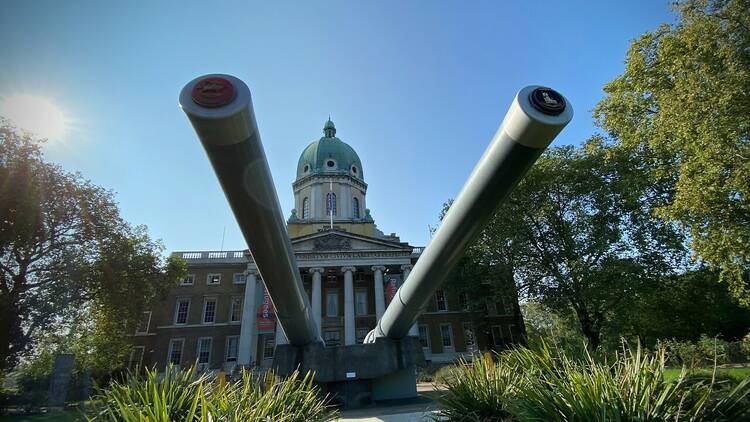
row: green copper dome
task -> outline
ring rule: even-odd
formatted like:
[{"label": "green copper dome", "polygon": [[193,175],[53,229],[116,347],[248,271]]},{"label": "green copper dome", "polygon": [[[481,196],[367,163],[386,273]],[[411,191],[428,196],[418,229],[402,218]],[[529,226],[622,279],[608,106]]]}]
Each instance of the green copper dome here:
[{"label": "green copper dome", "polygon": [[357,154],[353,148],[335,136],[336,130],[334,123],[329,118],[324,127],[324,136],[306,147],[299,158],[297,172],[297,180],[308,176],[322,174],[346,174],[364,181],[361,161]]}]

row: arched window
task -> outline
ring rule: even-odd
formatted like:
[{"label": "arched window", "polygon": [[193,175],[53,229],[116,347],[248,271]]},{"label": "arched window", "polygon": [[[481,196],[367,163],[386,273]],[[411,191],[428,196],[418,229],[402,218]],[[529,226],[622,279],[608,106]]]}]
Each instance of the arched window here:
[{"label": "arched window", "polygon": [[336,209],[336,197],[335,193],[331,192],[330,191],[327,195],[326,206],[326,214],[330,216],[331,215],[335,216],[337,214]]},{"label": "arched window", "polygon": [[310,218],[310,207],[309,200],[306,196],[303,200],[302,207],[302,219],[306,219]]},{"label": "arched window", "polygon": [[353,218],[359,218],[360,216],[360,211],[359,201],[357,197],[353,198],[353,208],[352,212]]}]

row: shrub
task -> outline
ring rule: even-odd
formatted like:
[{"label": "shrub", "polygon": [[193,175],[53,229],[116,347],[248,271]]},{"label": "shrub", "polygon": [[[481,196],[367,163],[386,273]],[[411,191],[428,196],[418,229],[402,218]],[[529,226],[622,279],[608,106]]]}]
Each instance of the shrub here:
[{"label": "shrub", "polygon": [[279,381],[272,372],[267,372],[265,377],[254,383],[250,372],[243,371],[241,381],[220,387],[213,397],[211,404],[220,420],[243,421],[326,421],[336,419],[336,413],[327,404],[327,399],[321,398],[317,389],[313,384],[313,373],[308,373],[300,379],[299,373],[295,372],[287,378]]},{"label": "shrub", "polygon": [[[433,382],[436,384],[442,384],[444,385],[450,382],[451,378],[455,376],[456,365],[450,364],[452,365],[446,365],[441,367],[435,372]],[[460,361],[460,364],[466,365],[466,361]]]},{"label": "shrub", "polygon": [[501,421],[510,417],[510,413],[507,408],[512,397],[523,384],[522,374],[513,364],[496,364],[490,355],[486,355],[480,358],[475,358],[471,364],[461,360],[458,366],[451,368],[452,376],[445,377],[445,384],[448,389],[447,393],[438,399],[442,408],[438,417],[452,421]]},{"label": "shrub", "polygon": [[239,381],[222,385],[190,368],[181,371],[169,368],[161,378],[154,369],[146,371],[145,376],[130,375],[124,382],[114,381],[108,389],[100,391],[94,402],[92,420],[101,421],[202,421],[218,420],[227,421],[330,421],[337,415],[327,404],[327,399],[319,397],[319,391],[313,384],[312,373],[302,377],[296,372],[281,381],[270,372],[256,381],[250,372],[243,371]]},{"label": "shrub", "polygon": [[666,351],[663,347],[650,354],[646,353],[639,347],[633,349],[626,347],[609,361],[595,359],[590,355],[569,356],[544,345],[537,351],[521,348],[508,351],[497,356],[496,361],[486,358],[476,361],[471,366],[464,364],[456,369],[455,376],[448,384],[449,392],[440,400],[443,407],[439,416],[448,420],[465,421],[535,420],[554,421],[652,420],[656,421],[685,420],[747,420],[750,416],[750,377],[734,385],[730,382],[719,382],[714,378],[689,377],[685,369],[674,381],[666,381],[664,377]]},{"label": "shrub", "polygon": [[711,367],[715,364],[719,365],[733,363],[745,363],[750,361],[750,339],[744,339],[740,341],[732,342],[728,342],[718,338],[709,337],[704,335],[695,343],[672,340],[662,340],[657,344],[657,348],[664,348],[666,352],[667,363],[671,366],[685,366],[689,368]]},{"label": "shrub", "polygon": [[447,365],[441,364],[430,364],[423,367],[417,367],[417,382],[434,382],[436,373],[442,368]]}]

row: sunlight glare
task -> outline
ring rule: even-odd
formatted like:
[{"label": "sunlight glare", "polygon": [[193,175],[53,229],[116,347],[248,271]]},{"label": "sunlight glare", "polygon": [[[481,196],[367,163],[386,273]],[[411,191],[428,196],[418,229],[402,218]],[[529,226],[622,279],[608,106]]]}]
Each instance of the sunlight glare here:
[{"label": "sunlight glare", "polygon": [[42,138],[46,138],[49,140],[61,140],[65,135],[68,125],[65,116],[58,106],[48,99],[40,96],[24,94],[18,94],[0,99],[0,116],[4,117],[11,121],[17,127],[28,131]]}]

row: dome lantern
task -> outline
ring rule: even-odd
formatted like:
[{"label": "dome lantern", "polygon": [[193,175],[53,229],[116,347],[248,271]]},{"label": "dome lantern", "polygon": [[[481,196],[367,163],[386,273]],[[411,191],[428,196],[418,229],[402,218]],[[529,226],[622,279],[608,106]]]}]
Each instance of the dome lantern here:
[{"label": "dome lantern", "polygon": [[334,124],[330,118],[330,116],[329,115],[328,121],[325,123],[324,128],[324,134],[326,138],[334,138],[336,133],[336,129]]}]

